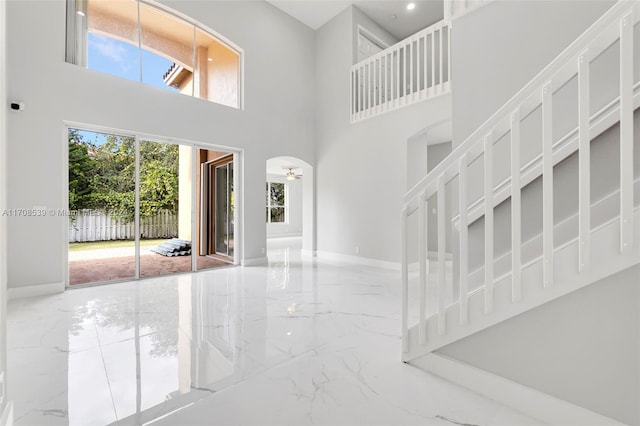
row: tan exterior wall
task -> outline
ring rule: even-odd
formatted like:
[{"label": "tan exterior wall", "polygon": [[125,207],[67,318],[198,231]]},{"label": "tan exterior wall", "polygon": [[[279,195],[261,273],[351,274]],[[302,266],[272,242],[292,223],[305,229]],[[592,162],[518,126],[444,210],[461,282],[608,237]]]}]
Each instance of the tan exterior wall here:
[{"label": "tan exterior wall", "polygon": [[238,54],[220,43],[214,42],[209,47],[208,54],[212,61],[208,63],[208,100],[232,107],[239,107],[239,58]]}]

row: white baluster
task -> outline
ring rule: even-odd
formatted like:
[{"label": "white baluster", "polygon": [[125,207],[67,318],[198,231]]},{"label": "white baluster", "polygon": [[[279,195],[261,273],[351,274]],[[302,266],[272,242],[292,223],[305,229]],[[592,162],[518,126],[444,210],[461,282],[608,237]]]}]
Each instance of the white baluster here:
[{"label": "white baluster", "polygon": [[435,51],[435,31],[431,33],[431,72],[432,70],[431,77],[431,87],[434,92],[435,92],[435,72],[436,68],[435,65],[436,60]]},{"label": "white baluster", "polygon": [[405,64],[404,75],[404,85],[403,89],[404,99],[404,104],[408,104],[408,96],[410,92],[408,92],[409,88],[409,83],[408,83],[410,72],[409,44],[405,44],[404,49],[404,54],[405,52],[404,59]]},{"label": "white baluster", "polygon": [[484,291],[485,301],[485,313],[490,313],[493,311],[494,299],[494,218],[493,192],[493,136],[490,132],[484,139],[484,186],[485,208],[484,229],[485,233],[484,238],[485,264],[485,287]]},{"label": "white baluster", "polygon": [[422,63],[423,67],[424,97],[428,97],[428,51],[427,47],[428,39],[428,35],[424,33],[423,40],[423,59]]},{"label": "white baluster", "polygon": [[444,68],[443,67],[443,31],[442,27],[438,30],[439,36],[439,84],[440,86],[439,91],[442,92],[443,88],[444,79],[443,78],[443,72]]},{"label": "white baluster", "polygon": [[585,271],[589,269],[590,261],[590,212],[591,208],[590,193],[590,98],[589,85],[590,73],[590,61],[588,49],[579,56],[578,75],[578,89],[579,151],[579,264],[578,266],[580,271]]},{"label": "white baluster", "polygon": [[542,139],[543,145],[542,149],[543,181],[543,271],[543,286],[548,287],[553,286],[554,262],[554,235],[553,212],[553,154],[552,111],[552,83],[550,82],[543,88],[542,101]]},{"label": "white baluster", "polygon": [[401,254],[402,260],[402,295],[402,342],[403,352],[406,353],[409,351],[408,326],[408,249],[407,226],[407,210],[405,206],[401,213],[401,222],[402,244],[401,248],[402,250]]},{"label": "white baluster", "polygon": [[350,74],[350,85],[351,85],[350,89],[351,97],[351,120],[353,123],[355,116],[354,118],[355,110],[355,86],[354,81],[355,75],[353,69]]},{"label": "white baluster", "polygon": [[396,83],[394,86],[396,91],[395,96],[394,98],[396,103],[395,106],[399,105],[400,91],[400,50],[399,47],[396,51],[395,69]]},{"label": "white baluster", "polygon": [[438,238],[437,238],[438,284],[438,317],[437,326],[439,335],[444,335],[446,332],[446,307],[445,303],[446,293],[446,266],[445,261],[446,239],[446,218],[445,216],[446,210],[444,173],[437,177],[437,201],[438,205],[437,212]]},{"label": "white baluster", "polygon": [[520,122],[519,111],[517,110],[511,115],[511,230],[512,262],[512,301],[518,303],[521,299],[521,198],[520,161]]},{"label": "white baluster", "polygon": [[368,63],[364,63],[366,64],[363,64],[363,115],[365,118],[368,114],[368,101],[369,93],[368,95],[369,90],[368,89],[369,85],[368,78],[369,80]]},{"label": "white baluster", "polygon": [[359,66],[358,71],[358,84],[357,88],[358,98],[358,118],[360,119],[362,115],[363,101],[363,91],[364,81],[363,68]]},{"label": "white baluster", "polygon": [[468,192],[467,169],[467,154],[463,154],[459,164],[459,239],[460,243],[459,252],[459,296],[460,324],[465,326],[468,322],[468,225]]},{"label": "white baluster", "polygon": [[633,128],[634,124],[633,111],[633,66],[634,62],[633,35],[633,11],[631,11],[620,21],[620,217],[621,252],[626,253],[632,250],[634,230],[633,217],[633,141]]},{"label": "white baluster", "polygon": [[450,87],[451,85],[451,30],[451,24],[447,25],[447,41],[448,49],[447,47],[448,68],[447,72],[448,76],[447,81]]},{"label": "white baluster", "polygon": [[376,61],[377,65],[376,67],[377,77],[377,110],[380,111],[382,103],[382,57],[381,57]]},{"label": "white baluster", "polygon": [[366,111],[368,107],[368,63],[364,63],[366,64],[363,64],[363,81],[362,85],[363,97],[363,106],[362,110],[363,114],[363,118],[366,117],[367,112]]},{"label": "white baluster", "polygon": [[401,80],[399,83],[399,100],[401,100],[401,104],[403,104],[405,100],[406,84],[406,76],[407,72],[406,61],[406,48],[403,46],[399,48],[402,52],[402,67],[400,76]]},{"label": "white baluster", "polygon": [[371,62],[370,61],[367,65],[368,76],[367,79],[367,116],[371,116],[372,107],[373,101],[372,91],[373,83],[373,67]]},{"label": "white baluster", "polygon": [[[382,95],[382,102],[384,106],[384,111],[385,109],[386,111],[388,98],[387,91],[388,83],[387,85],[388,75],[388,54],[384,54],[384,61],[381,60],[382,72],[383,77],[382,80],[383,82],[381,87]],[[384,65],[382,65],[382,62],[384,62]]]},{"label": "white baluster", "polygon": [[420,307],[419,326],[419,344],[426,344],[427,334],[426,324],[427,316],[426,312],[427,274],[427,243],[428,239],[427,230],[427,214],[426,195],[424,192],[419,195],[419,203],[418,212],[419,216],[418,223],[419,265],[419,295],[420,299],[419,303]]},{"label": "white baluster", "polygon": [[415,53],[413,41],[411,41],[408,45],[410,54],[409,55],[409,89],[409,93],[411,96],[412,101],[414,98],[414,87],[413,83],[414,73],[414,53]]}]

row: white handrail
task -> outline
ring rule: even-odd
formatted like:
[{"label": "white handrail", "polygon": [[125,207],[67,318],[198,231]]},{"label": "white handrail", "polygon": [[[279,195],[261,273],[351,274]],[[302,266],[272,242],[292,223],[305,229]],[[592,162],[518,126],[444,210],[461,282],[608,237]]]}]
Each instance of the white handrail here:
[{"label": "white handrail", "polygon": [[444,20],[430,26],[352,66],[350,70],[350,94],[351,98],[350,113],[352,123],[404,106],[441,95],[450,91],[450,41],[449,24]]}]

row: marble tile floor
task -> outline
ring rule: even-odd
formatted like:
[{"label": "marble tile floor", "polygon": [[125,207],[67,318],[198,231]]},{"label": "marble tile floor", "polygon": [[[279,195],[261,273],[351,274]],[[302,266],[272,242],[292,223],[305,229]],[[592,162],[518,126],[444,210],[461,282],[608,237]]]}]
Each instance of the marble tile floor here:
[{"label": "marble tile floor", "polygon": [[8,397],[14,404],[15,425],[257,425],[534,425],[540,422],[400,361],[400,289],[398,272],[338,262],[300,259],[300,239],[270,240],[268,267],[230,268],[72,290],[56,295],[10,301],[8,311]]}]

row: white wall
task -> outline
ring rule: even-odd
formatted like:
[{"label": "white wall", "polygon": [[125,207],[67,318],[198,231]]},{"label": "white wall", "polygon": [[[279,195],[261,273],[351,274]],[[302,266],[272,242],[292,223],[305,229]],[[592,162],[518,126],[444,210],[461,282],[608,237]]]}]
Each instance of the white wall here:
[{"label": "white wall", "polygon": [[275,175],[267,174],[267,181],[283,183],[286,185],[286,200],[288,211],[288,223],[267,223],[267,237],[301,236],[303,223],[303,183],[302,179],[290,181],[280,175]]},{"label": "white wall", "polygon": [[[8,122],[8,154],[11,159],[8,169],[8,207],[29,208],[35,205],[63,209],[66,190],[66,146],[63,121],[73,121],[235,148],[243,150],[242,202],[244,206],[241,260],[265,257],[266,228],[264,224],[264,183],[266,158],[289,154],[314,165],[314,31],[264,1],[226,1],[206,2],[195,0],[165,1],[166,4],[217,31],[245,50],[244,111],[234,109],[84,69],[64,62],[65,32],[65,1],[8,2],[8,89],[10,98],[24,101],[28,107],[24,112],[10,116]],[[38,219],[10,218],[8,237],[12,251],[8,255],[10,287],[62,282],[66,266],[63,261],[65,219],[57,216]],[[39,267],[33,269],[33,259],[38,259]]]},{"label": "white wall", "polygon": [[585,30],[613,4],[614,0],[590,1],[513,1],[495,0],[457,19],[452,27],[451,41],[453,94],[453,140],[455,147],[484,122]]},{"label": "white wall", "polygon": [[353,8],[347,8],[316,32],[317,116],[316,134],[317,148],[317,205],[318,251],[355,256],[357,246],[361,257],[396,262],[400,261],[400,213],[406,182],[406,154],[407,140],[430,124],[442,121],[450,116],[450,96],[444,96],[433,101],[421,103],[354,124],[349,123],[349,70],[353,62],[353,29],[358,21],[354,16]]},{"label": "white wall", "polygon": [[615,275],[462,340],[442,348],[437,352],[488,371],[628,424],[640,424],[640,314],[640,289],[638,282],[640,266],[634,266]]},{"label": "white wall", "polygon": [[[6,375],[6,356],[7,352],[6,329],[7,287],[7,236],[6,217],[2,214],[6,207],[6,192],[7,179],[6,172],[7,168],[6,151],[6,122],[8,103],[6,95],[6,35],[5,31],[6,27],[6,1],[0,0],[0,375]],[[3,413],[7,403],[5,394],[0,402],[0,415]],[[0,388],[5,389],[6,394],[6,381],[0,381]]]},{"label": "white wall", "polygon": [[406,159],[407,165],[406,172],[407,176],[406,183],[406,190],[408,190],[420,181],[425,176],[428,171],[428,148],[429,136],[428,132],[423,132],[408,139],[407,144],[407,152]]}]

